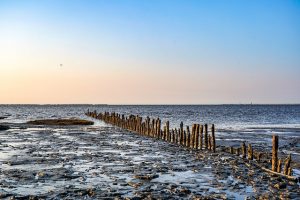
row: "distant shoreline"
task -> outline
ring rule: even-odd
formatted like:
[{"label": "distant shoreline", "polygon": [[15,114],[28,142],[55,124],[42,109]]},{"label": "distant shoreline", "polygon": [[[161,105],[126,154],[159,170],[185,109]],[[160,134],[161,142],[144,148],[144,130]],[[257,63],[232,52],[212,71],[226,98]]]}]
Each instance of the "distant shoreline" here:
[{"label": "distant shoreline", "polygon": [[300,106],[300,103],[290,103],[272,104],[74,104],[70,103],[72,104],[0,104],[0,106],[284,106],[288,105],[293,106]]}]

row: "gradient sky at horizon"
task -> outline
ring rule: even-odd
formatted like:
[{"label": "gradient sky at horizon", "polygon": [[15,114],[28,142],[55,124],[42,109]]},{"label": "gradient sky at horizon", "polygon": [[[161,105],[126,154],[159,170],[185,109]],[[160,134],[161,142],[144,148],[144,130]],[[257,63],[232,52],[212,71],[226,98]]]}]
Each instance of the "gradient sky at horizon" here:
[{"label": "gradient sky at horizon", "polygon": [[0,0],[0,103],[35,103],[40,104],[51,103],[55,104],[64,103],[151,104],[199,104],[254,103],[300,103],[300,0],[254,0],[244,1],[232,0],[228,1],[218,0],[122,0],[68,0],[64,1],[54,0]]}]

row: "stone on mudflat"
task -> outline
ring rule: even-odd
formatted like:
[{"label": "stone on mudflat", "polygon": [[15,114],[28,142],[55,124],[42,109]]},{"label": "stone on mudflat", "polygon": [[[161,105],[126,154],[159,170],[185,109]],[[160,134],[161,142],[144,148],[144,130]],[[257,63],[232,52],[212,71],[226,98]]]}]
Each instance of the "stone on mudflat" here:
[{"label": "stone on mudflat", "polygon": [[0,131],[2,131],[10,129],[10,127],[5,125],[0,125]]}]

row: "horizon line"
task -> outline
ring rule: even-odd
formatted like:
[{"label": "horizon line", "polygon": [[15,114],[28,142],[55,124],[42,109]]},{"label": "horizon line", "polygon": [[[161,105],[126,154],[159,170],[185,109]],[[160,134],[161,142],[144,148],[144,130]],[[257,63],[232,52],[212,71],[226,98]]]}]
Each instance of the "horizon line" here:
[{"label": "horizon line", "polygon": [[4,106],[22,105],[26,106],[26,105],[30,106],[31,105],[43,106],[52,105],[83,105],[102,106],[184,106],[211,105],[300,105],[300,103],[221,103],[211,104],[207,103],[197,104],[156,104],[114,104],[98,103],[94,104],[96,103],[47,103],[43,104],[35,103],[9,103],[11,104],[4,103],[0,103],[0,106]]}]

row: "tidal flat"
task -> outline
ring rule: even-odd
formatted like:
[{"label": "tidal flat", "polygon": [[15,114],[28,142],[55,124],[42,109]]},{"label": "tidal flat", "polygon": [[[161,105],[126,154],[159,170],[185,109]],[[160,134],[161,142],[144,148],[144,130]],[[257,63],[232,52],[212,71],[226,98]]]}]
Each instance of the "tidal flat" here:
[{"label": "tidal flat", "polygon": [[139,135],[111,126],[72,126],[68,127],[56,126],[37,126],[22,124],[10,124],[11,129],[0,132],[0,161],[1,165],[0,186],[0,198],[5,199],[17,198],[48,199],[99,199],[103,198],[112,199],[240,199],[270,199],[274,198],[297,199],[300,195],[299,184],[264,172],[253,165],[247,166],[242,159],[235,157],[228,153],[219,151],[215,153],[204,151],[197,151],[184,148],[177,145]]}]

